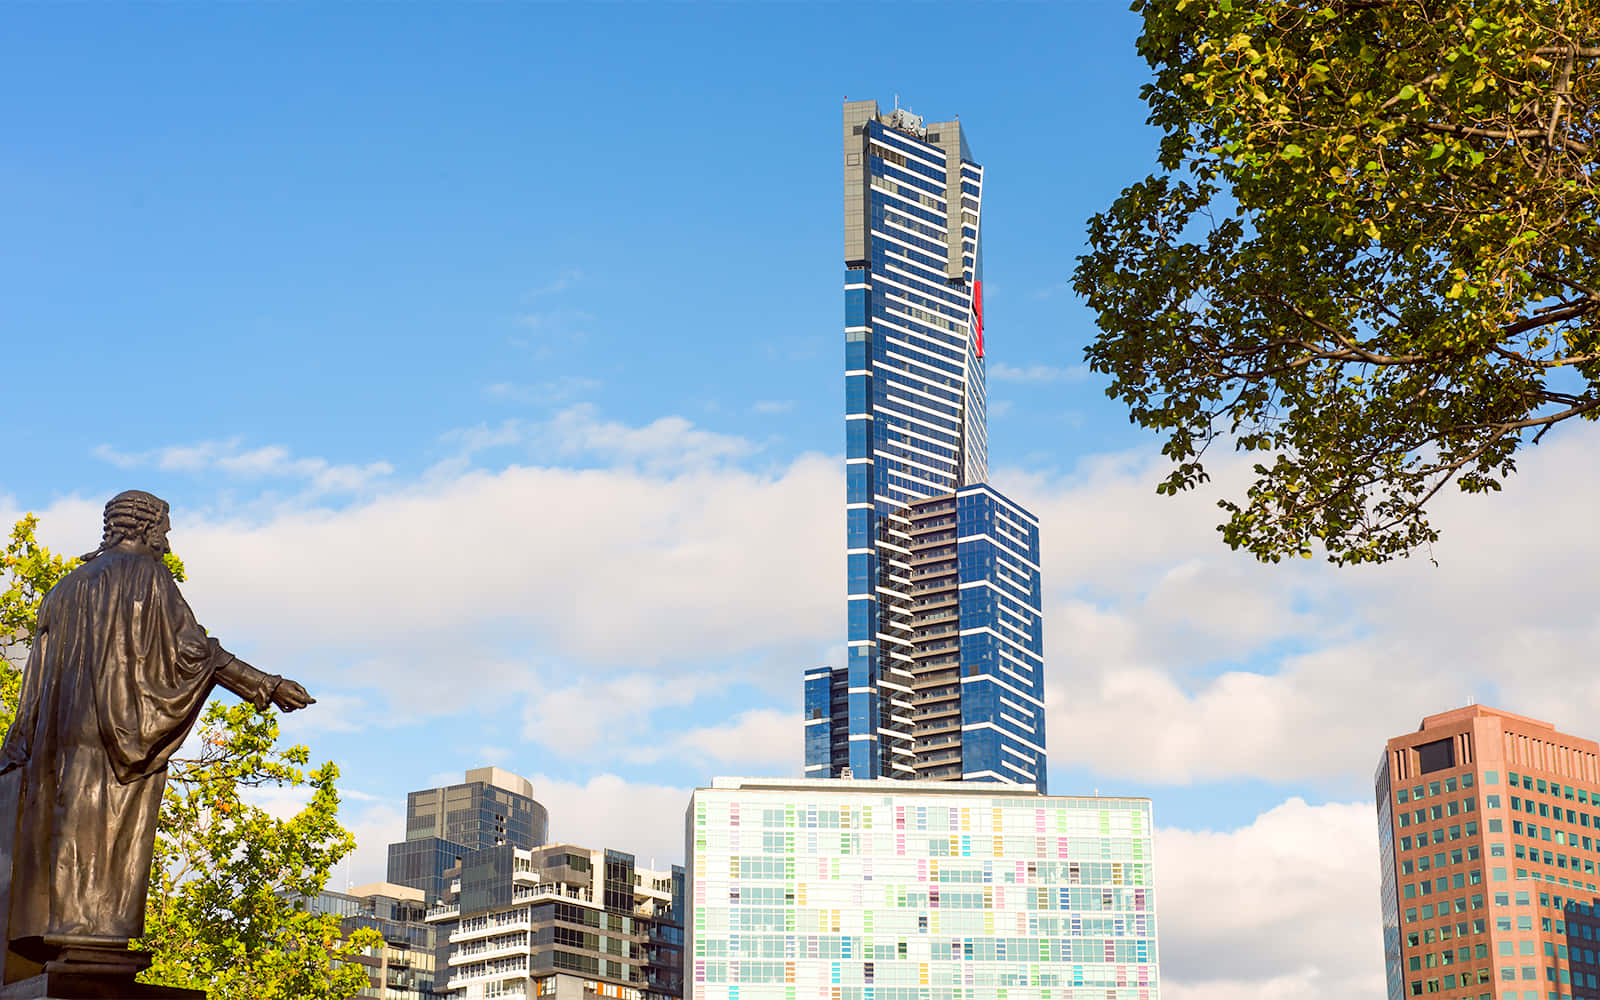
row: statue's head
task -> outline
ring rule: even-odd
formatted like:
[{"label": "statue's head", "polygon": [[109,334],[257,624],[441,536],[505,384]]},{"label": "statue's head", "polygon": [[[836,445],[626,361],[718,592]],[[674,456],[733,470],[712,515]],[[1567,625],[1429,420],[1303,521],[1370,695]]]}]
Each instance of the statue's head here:
[{"label": "statue's head", "polygon": [[124,541],[138,542],[148,545],[158,557],[171,551],[167,536],[170,530],[169,505],[163,500],[145,491],[130,490],[118,494],[106,504],[103,519],[103,539],[97,551],[83,557],[86,561]]}]

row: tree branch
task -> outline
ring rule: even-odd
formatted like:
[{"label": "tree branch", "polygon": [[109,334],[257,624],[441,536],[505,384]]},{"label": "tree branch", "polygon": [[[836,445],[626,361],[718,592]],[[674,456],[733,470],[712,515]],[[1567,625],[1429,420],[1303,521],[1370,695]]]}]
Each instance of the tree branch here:
[{"label": "tree branch", "polygon": [[1588,58],[1600,57],[1600,46],[1583,46],[1550,46],[1534,49],[1532,54],[1541,55],[1564,55]]},{"label": "tree branch", "polygon": [[[1519,128],[1491,129],[1472,126],[1465,126],[1447,122],[1429,122],[1424,125],[1425,130],[1441,132],[1460,136],[1488,138],[1514,142],[1519,139],[1544,139],[1547,145],[1555,145],[1554,131],[1547,134],[1546,130],[1538,128]],[[1559,143],[1570,151],[1579,154],[1588,154],[1591,148],[1588,144],[1562,136]]]}]

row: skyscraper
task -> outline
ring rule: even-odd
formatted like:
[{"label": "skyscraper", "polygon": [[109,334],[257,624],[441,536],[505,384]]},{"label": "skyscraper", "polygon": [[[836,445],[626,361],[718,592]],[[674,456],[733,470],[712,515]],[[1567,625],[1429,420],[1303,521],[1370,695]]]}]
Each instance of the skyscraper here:
[{"label": "skyscraper", "polygon": [[532,785],[527,779],[495,767],[485,767],[468,770],[461,784],[412,792],[408,795],[406,840],[388,846],[387,881],[423,890],[429,903],[442,897],[448,881],[444,874],[470,852],[500,845],[529,849],[542,845],[547,838],[548,815],[544,806],[532,798]]},{"label": "skyscraper", "polygon": [[1437,995],[1442,1000],[1536,1000],[1600,997],[1600,873],[1600,744],[1556,731],[1549,723],[1474,704],[1423,719],[1418,731],[1389,740],[1377,769],[1374,789],[1379,822],[1383,934],[1389,999]]},{"label": "skyscraper", "polygon": [[989,487],[980,222],[984,169],[974,161],[959,121],[926,124],[902,108],[884,115],[873,100],[844,105],[845,330],[847,487],[847,662],[806,672],[806,775],[812,777],[987,779],[1046,785],[1042,637],[1037,519]]}]

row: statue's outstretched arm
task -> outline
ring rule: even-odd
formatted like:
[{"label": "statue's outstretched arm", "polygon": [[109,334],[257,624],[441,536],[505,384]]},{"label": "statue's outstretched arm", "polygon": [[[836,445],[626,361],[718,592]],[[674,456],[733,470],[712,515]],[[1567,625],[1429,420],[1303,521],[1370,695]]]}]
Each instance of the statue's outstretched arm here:
[{"label": "statue's outstretched arm", "polygon": [[280,709],[286,712],[303,708],[315,702],[300,684],[279,675],[265,673],[236,657],[223,651],[219,645],[217,649],[227,660],[214,671],[217,683],[263,710],[274,704]]},{"label": "statue's outstretched arm", "polygon": [[272,693],[281,677],[264,673],[240,659],[222,651],[219,645],[218,652],[223,652],[226,661],[216,668],[215,677],[218,684],[261,709],[266,709],[271,702]]}]

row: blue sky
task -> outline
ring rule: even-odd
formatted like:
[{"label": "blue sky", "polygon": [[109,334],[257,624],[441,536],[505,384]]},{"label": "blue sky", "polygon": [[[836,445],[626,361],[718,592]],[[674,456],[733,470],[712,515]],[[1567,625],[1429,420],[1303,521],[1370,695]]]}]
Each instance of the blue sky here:
[{"label": "blue sky", "polygon": [[[231,371],[248,358],[251,378],[233,380],[217,428],[252,440],[309,441],[331,461],[361,461],[378,452],[404,470],[426,461],[414,443],[444,429],[513,412],[524,397],[485,398],[485,385],[533,387],[563,376],[599,381],[585,394],[612,415],[637,421],[696,402],[708,425],[749,432],[748,405],[763,400],[793,401],[784,419],[755,422],[784,451],[837,447],[837,350],[817,336],[838,318],[838,102],[851,93],[966,118],[978,151],[998,180],[987,203],[991,312],[1014,362],[1075,363],[1086,325],[1064,289],[1081,221],[1148,160],[1152,137],[1141,125],[1133,16],[1111,4],[848,13],[842,6],[422,6],[398,9],[233,6],[14,9],[5,53],[15,132],[28,153],[3,165],[10,326],[53,331],[36,344],[39,364],[63,365],[92,351],[85,387],[116,397],[133,371],[180,396],[198,372]],[[1085,439],[1085,424],[1120,421],[1087,392],[1085,411],[1045,438],[997,433],[998,458]],[[176,406],[146,423],[120,425],[129,441],[180,438],[194,417]],[[937,25],[961,32],[970,65],[934,58],[913,39]],[[55,438],[29,436],[29,463],[80,460]],[[103,422],[88,412],[70,440],[92,447],[105,437]],[[184,357],[151,364],[151,343],[182,345]]]},{"label": "blue sky", "polygon": [[[5,365],[0,517],[41,511],[45,541],[71,553],[92,546],[105,497],[138,486],[171,499],[191,604],[223,642],[260,666],[302,679],[322,701],[285,728],[343,767],[347,818],[362,841],[348,878],[381,878],[383,843],[401,837],[404,794],[492,762],[533,777],[557,836],[674,859],[685,791],[719,773],[800,773],[800,671],[838,658],[844,632],[839,109],[846,96],[961,118],[986,173],[985,270],[994,480],[1042,516],[1052,791],[1151,795],[1160,824],[1163,968],[1173,1000],[1366,996],[1382,988],[1370,776],[1383,740],[1474,697],[1584,732],[1600,689],[1528,666],[1583,660],[1599,635],[1582,587],[1600,540],[1581,501],[1598,483],[1587,429],[1555,433],[1503,497],[1441,505],[1439,560],[1371,570],[1259,566],[1216,541],[1214,496],[1157,499],[1158,450],[1080,365],[1094,320],[1067,286],[1086,218],[1151,168],[1156,135],[1143,125],[1136,16],[1114,3],[960,5],[13,5],[0,12],[0,83],[9,97],[0,185],[0,319]],[[1242,489],[1243,467],[1222,455],[1217,489]]]}]

